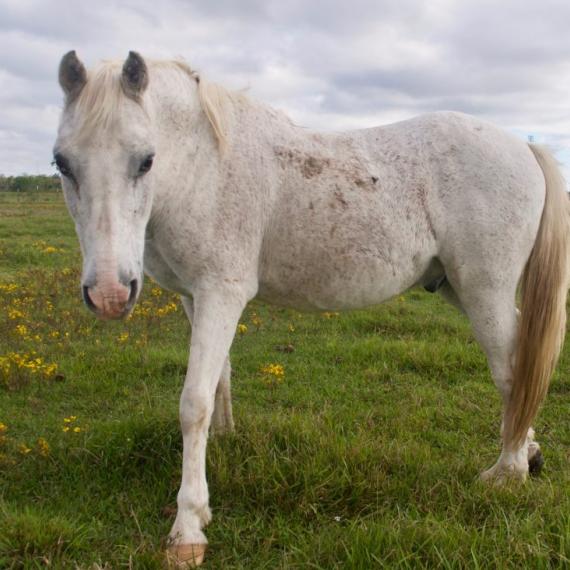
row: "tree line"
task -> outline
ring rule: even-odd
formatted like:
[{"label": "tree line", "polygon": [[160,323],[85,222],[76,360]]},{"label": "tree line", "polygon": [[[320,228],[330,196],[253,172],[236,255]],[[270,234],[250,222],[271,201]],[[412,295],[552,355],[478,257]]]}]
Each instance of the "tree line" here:
[{"label": "tree line", "polygon": [[32,175],[10,176],[0,175],[0,192],[44,192],[57,191],[61,190],[61,185],[60,178],[58,174],[52,175]]}]

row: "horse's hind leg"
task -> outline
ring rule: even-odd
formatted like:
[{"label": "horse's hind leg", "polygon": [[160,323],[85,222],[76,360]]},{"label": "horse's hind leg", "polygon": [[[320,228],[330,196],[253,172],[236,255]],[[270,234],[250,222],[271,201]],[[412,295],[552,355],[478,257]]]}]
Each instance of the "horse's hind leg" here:
[{"label": "horse's hind leg", "polygon": [[210,428],[213,434],[220,434],[230,432],[234,430],[234,425],[231,395],[231,366],[229,356],[226,358],[216,391],[215,400],[215,405]]},{"label": "horse's hind leg", "polygon": [[[234,430],[234,425],[231,395],[231,362],[230,364],[229,354],[226,358],[222,372],[216,389],[214,410],[212,416],[210,429],[213,434],[220,434],[230,432]],[[182,303],[191,325],[193,317],[193,303],[191,298],[187,297],[182,297]]]},{"label": "horse's hind leg", "polygon": [[[475,337],[486,354],[493,379],[501,395],[504,408],[510,395],[518,325],[518,312],[515,306],[515,298],[516,284],[506,288],[499,283],[492,283],[487,287],[482,287],[480,282],[475,282],[457,290],[461,291],[457,296],[463,309],[467,314],[472,324]],[[500,480],[508,478],[524,479],[529,471],[529,462],[532,472],[540,469],[542,462],[538,444],[534,440],[534,430],[530,429],[526,443],[519,449],[515,451],[504,449],[496,465],[482,474],[482,478]]]},{"label": "horse's hind leg", "polygon": [[464,313],[466,313],[457,295],[447,279],[445,281],[438,290],[438,291],[445,300],[454,306],[459,310]]}]

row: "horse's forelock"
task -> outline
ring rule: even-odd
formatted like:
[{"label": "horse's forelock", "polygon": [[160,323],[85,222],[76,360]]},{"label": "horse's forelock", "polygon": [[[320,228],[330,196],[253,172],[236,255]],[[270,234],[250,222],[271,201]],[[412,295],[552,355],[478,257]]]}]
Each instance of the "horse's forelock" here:
[{"label": "horse's forelock", "polygon": [[77,134],[81,137],[88,137],[93,134],[95,129],[107,129],[117,118],[122,100],[126,97],[121,86],[121,62],[104,62],[93,70],[89,71],[86,84],[74,103],[75,107],[74,113],[77,121]]}]

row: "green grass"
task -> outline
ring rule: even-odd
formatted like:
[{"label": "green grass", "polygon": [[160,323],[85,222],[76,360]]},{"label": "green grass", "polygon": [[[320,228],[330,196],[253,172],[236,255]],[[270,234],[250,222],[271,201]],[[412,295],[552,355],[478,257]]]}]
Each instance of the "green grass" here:
[{"label": "green grass", "polygon": [[[253,302],[242,315],[248,331],[237,336],[232,351],[236,433],[211,439],[208,451],[208,475],[214,519],[206,531],[210,542],[205,568],[243,569],[424,568],[549,568],[570,566],[570,427],[567,419],[570,358],[566,350],[547,402],[536,425],[547,461],[542,477],[520,488],[490,488],[477,481],[478,473],[497,459],[500,404],[483,356],[472,337],[467,320],[436,296],[416,290],[374,309],[342,315],[306,315]],[[0,568],[162,568],[164,539],[172,525],[181,466],[181,441],[177,417],[178,399],[186,366],[189,329],[177,298],[147,282],[138,313],[129,322],[99,323],[82,306],[79,294],[80,255],[73,229],[60,195],[0,196],[0,358],[15,353],[43,359],[36,372],[0,363],[0,422],[8,427],[0,434]],[[282,383],[267,383],[260,369],[270,363],[281,364],[286,372]],[[43,452],[38,437],[46,440],[50,452]]]}]

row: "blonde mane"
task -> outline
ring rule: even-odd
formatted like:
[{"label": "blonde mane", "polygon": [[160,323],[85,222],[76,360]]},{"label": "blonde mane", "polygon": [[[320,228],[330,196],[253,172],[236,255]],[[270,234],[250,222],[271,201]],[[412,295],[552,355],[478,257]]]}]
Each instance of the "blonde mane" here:
[{"label": "blonde mane", "polygon": [[[122,61],[105,61],[88,73],[88,80],[75,102],[76,115],[80,123],[78,132],[83,138],[91,135],[95,128],[107,129],[116,120],[120,110],[120,105],[126,96],[121,85],[121,79]],[[200,104],[213,130],[220,149],[225,148],[227,137],[227,129],[229,106],[230,101],[244,99],[243,94],[232,92],[217,84],[207,81],[202,77],[185,62],[181,60],[156,60],[147,62],[151,74],[153,68],[168,68],[182,72],[197,83]],[[136,101],[145,110],[144,99]]]},{"label": "blonde mane", "polygon": [[195,80],[198,84],[198,93],[201,106],[213,130],[221,150],[225,147],[227,139],[227,128],[229,105],[231,101],[245,100],[245,96],[241,93],[233,92],[216,83],[210,82],[201,76],[194,70],[184,60],[173,60],[169,61],[159,61],[154,64],[172,66],[177,68]]}]

